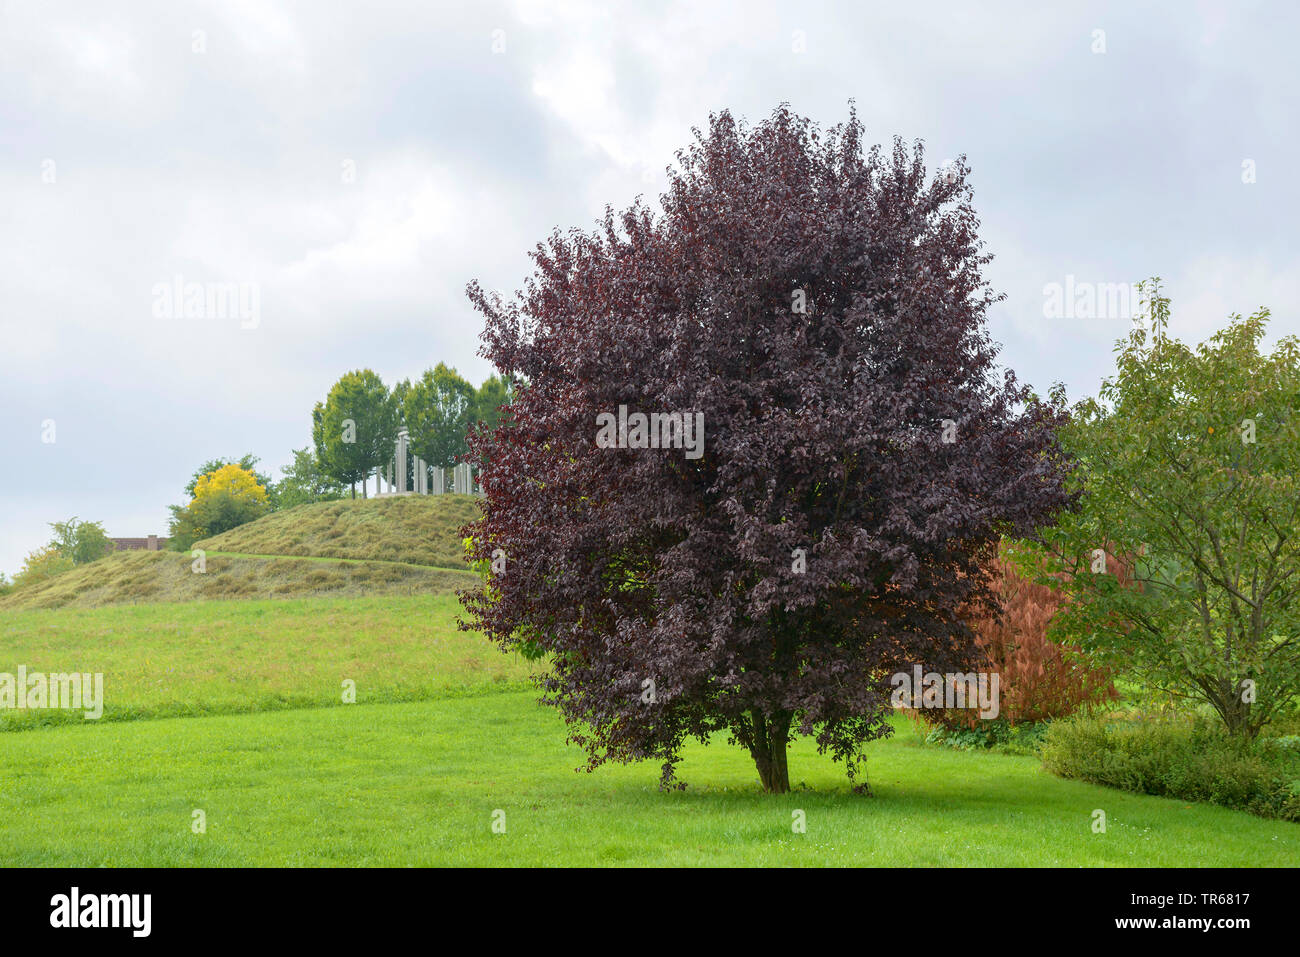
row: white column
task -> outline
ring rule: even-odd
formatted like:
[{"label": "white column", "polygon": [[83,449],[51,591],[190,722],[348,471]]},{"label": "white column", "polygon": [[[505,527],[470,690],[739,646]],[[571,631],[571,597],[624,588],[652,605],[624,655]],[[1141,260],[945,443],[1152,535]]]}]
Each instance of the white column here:
[{"label": "white column", "polygon": [[407,429],[403,428],[398,435],[396,454],[397,478],[397,492],[401,494],[407,492],[407,477],[406,466],[408,435]]}]

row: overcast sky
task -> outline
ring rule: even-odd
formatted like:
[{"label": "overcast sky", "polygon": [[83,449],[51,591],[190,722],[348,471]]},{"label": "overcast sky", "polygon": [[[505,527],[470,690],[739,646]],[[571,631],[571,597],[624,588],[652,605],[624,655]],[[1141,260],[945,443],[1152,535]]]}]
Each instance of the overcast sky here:
[{"label": "overcast sky", "polygon": [[[964,152],[1001,302],[990,318],[1006,364],[1041,390],[1060,379],[1074,398],[1095,392],[1127,323],[1123,317],[1047,317],[1044,287],[1052,283],[1121,283],[1159,274],[1173,300],[1175,333],[1198,341],[1232,313],[1272,307],[1274,335],[1300,333],[1300,133],[1300,87],[1294,49],[1300,18],[1293,4],[1179,3],[1166,6],[945,3],[651,4],[477,3],[176,2],[0,3],[0,569],[13,574],[27,552],[49,540],[47,523],[74,515],[104,522],[111,536],[166,535],[167,509],[202,460],[253,452],[274,475],[310,437],[310,409],[344,370],[369,366],[391,383],[444,360],[477,383],[492,371],[477,354],[480,323],[463,296],[467,280],[514,291],[528,272],[527,250],[555,227],[590,226],[605,206],[658,195],[672,154],[719,108],[758,122],[783,100],[824,126],[843,121],[853,98],[871,142],[922,138],[932,166]],[[255,318],[158,316],[160,296],[180,276],[183,283],[240,283],[259,294]]]}]

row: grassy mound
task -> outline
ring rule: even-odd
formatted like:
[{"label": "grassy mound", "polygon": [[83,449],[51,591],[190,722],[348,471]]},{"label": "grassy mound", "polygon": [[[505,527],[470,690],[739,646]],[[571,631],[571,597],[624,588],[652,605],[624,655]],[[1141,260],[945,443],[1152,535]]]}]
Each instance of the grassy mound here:
[{"label": "grassy mound", "polygon": [[373,499],[344,500],[300,506],[275,513],[195,544],[196,549],[252,555],[305,556],[398,562],[465,570],[459,528],[480,515],[477,497],[459,495],[414,495]]},{"label": "grassy mound", "polygon": [[471,574],[421,566],[377,562],[318,560],[283,557],[260,557],[207,554],[205,574],[194,573],[190,554],[139,551],[118,553],[61,574],[42,583],[21,587],[0,598],[0,610],[101,606],[106,605],[209,600],[431,594],[446,594],[477,580]]}]

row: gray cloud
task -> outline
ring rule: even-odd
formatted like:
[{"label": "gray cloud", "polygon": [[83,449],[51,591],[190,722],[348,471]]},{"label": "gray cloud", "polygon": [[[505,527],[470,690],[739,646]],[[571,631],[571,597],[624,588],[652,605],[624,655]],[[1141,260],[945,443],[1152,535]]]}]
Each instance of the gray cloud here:
[{"label": "gray cloud", "polygon": [[[252,451],[276,471],[308,438],[310,408],[343,370],[369,365],[391,382],[445,360],[478,381],[491,371],[476,354],[479,323],[462,296],[467,280],[513,290],[528,272],[527,250],[555,226],[589,225],[605,206],[656,193],[673,152],[720,107],[758,120],[783,99],[827,125],[843,119],[852,98],[873,140],[924,138],[932,163],[965,153],[993,262],[989,277],[1008,297],[991,318],[1005,361],[1035,385],[1064,380],[1074,397],[1096,391],[1123,321],[1045,319],[1042,287],[1067,277],[1107,283],[1164,276],[1182,335],[1200,339],[1230,312],[1272,306],[1275,334],[1300,332],[1300,250],[1289,212],[1300,207],[1294,122],[1300,95],[1289,46],[1300,16],[1284,5],[1210,4],[1138,10],[1120,3],[1063,11],[1026,6],[810,4],[621,4],[612,11],[584,3],[141,3],[113,12],[90,3],[4,5],[0,14],[0,393],[5,411],[0,428],[0,568],[11,573],[47,536],[46,523],[74,514],[104,521],[114,536],[165,532],[166,511],[199,461]],[[261,321],[160,319],[152,315],[153,288],[180,275],[191,281],[256,283]],[[41,422],[56,421],[57,442],[41,443]],[[1242,184],[1241,163],[1254,160],[1259,181]],[[1094,30],[1105,30],[1106,53],[1093,53]]]}]

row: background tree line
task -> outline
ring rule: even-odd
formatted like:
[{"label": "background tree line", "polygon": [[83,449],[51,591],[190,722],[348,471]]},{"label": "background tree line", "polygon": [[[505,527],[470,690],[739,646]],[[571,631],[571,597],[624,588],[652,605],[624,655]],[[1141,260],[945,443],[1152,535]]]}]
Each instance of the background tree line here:
[{"label": "background tree line", "polygon": [[365,369],[345,373],[334,385],[323,402],[318,402],[312,411],[312,433],[315,458],[321,472],[340,487],[347,487],[355,499],[358,482],[366,495],[365,479],[391,462],[398,433],[403,426],[409,433],[408,475],[416,457],[433,467],[449,468],[468,455],[467,435],[478,424],[494,429],[510,396],[507,382],[500,376],[491,376],[477,389],[454,369],[441,362],[413,382],[405,379],[389,389],[374,371]]},{"label": "background tree line", "polygon": [[359,484],[363,498],[367,493],[366,479],[391,463],[399,430],[405,426],[409,435],[407,473],[412,476],[416,457],[435,467],[450,467],[468,454],[467,435],[478,424],[494,429],[511,394],[505,378],[493,375],[476,388],[453,368],[442,362],[415,381],[401,380],[390,389],[372,369],[345,372],[312,411],[312,445],[293,450],[293,462],[284,468],[279,482],[257,469],[260,459],[250,453],[239,459],[212,459],[200,465],[185,488],[188,504],[170,506],[169,548],[187,550],[194,541],[224,532],[275,510],[356,495]]}]

